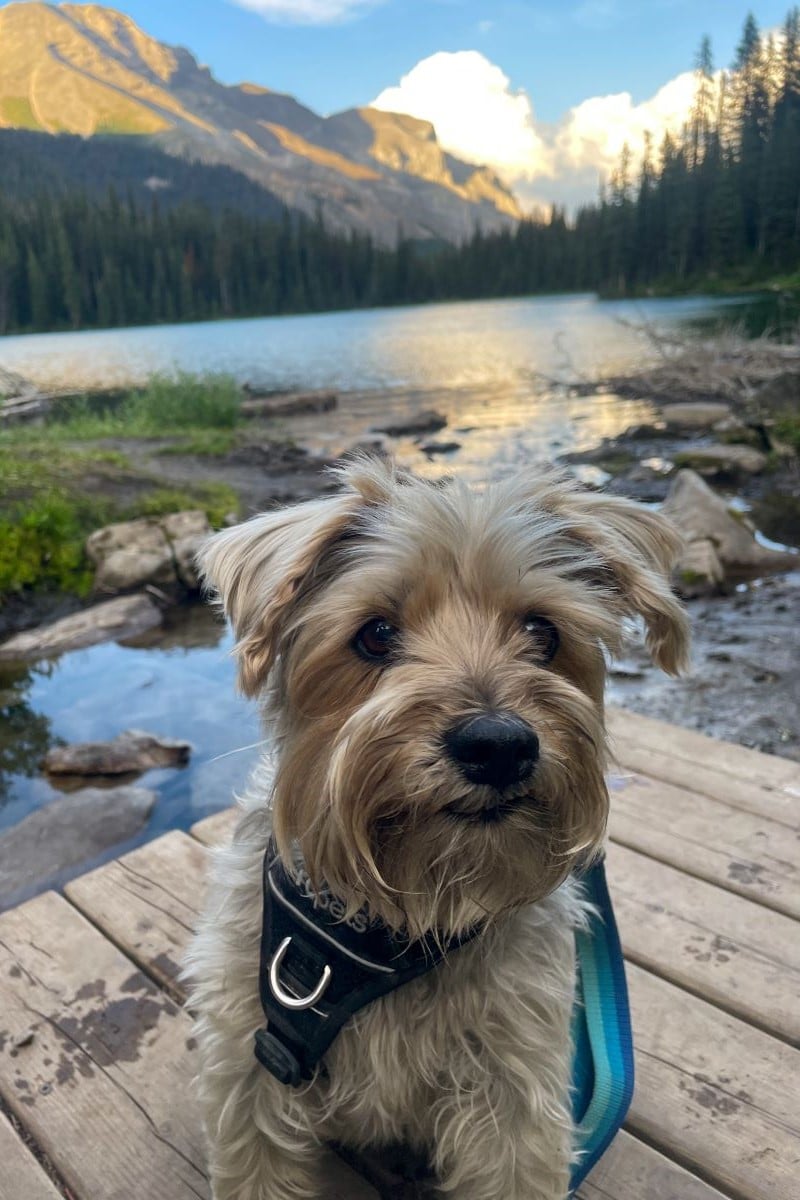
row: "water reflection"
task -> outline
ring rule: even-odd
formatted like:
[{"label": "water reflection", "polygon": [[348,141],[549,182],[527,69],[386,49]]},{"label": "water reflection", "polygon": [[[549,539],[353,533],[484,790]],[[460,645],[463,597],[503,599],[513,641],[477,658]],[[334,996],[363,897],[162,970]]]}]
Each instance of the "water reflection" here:
[{"label": "water reflection", "polygon": [[590,294],[456,303],[404,308],[74,333],[0,337],[0,363],[44,386],[73,388],[124,385],[143,381],[154,372],[179,368],[195,371],[227,371],[241,381],[267,387],[334,387],[341,390],[453,387],[492,385],[537,384],[542,375],[563,378],[621,370],[644,353],[642,338],[626,322],[649,321],[663,328],[739,305],[739,300],[715,301],[700,297],[673,300],[601,301]]},{"label": "water reflection", "polygon": [[16,727],[19,749],[7,733],[14,721],[3,721],[4,735],[0,744],[4,798],[0,812],[0,829],[12,825],[33,809],[58,800],[58,792],[37,772],[45,751],[57,741],[105,740],[130,727],[191,741],[194,747],[189,766],[181,770],[159,769],[142,774],[136,781],[159,791],[159,799],[148,832],[187,825],[229,803],[233,792],[243,786],[257,752],[227,753],[260,740],[256,709],[236,694],[230,635],[207,608],[196,606],[173,611],[160,639],[154,636],[147,645],[100,645],[65,655],[46,674],[37,669],[19,673],[3,695],[7,701],[1,715],[17,712]]}]

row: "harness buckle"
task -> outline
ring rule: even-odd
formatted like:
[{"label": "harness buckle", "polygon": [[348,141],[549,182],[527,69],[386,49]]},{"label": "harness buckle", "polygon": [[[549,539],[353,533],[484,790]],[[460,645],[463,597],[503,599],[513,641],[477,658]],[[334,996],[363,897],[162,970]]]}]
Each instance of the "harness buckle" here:
[{"label": "harness buckle", "polygon": [[286,990],[280,982],[280,969],[292,940],[290,935],[283,939],[270,962],[269,971],[269,985],[274,997],[283,1007],[295,1011],[299,1011],[308,1009],[318,1002],[326,990],[332,977],[332,971],[330,966],[326,964],[319,980],[313,990],[304,997],[298,997]]},{"label": "harness buckle", "polygon": [[255,1034],[255,1055],[259,1063],[271,1073],[281,1084],[296,1087],[300,1084],[303,1078],[303,1071],[300,1063],[293,1053],[266,1029],[258,1029]]}]

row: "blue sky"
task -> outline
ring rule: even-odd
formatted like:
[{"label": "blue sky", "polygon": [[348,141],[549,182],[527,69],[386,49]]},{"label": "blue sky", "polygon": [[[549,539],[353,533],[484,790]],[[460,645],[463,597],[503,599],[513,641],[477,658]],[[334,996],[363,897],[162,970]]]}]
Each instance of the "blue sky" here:
[{"label": "blue sky", "polygon": [[[637,102],[652,94],[659,85],[690,67],[702,34],[711,34],[718,66],[730,61],[748,8],[730,0],[566,0],[562,3],[525,0],[385,0],[381,3],[357,5],[348,19],[314,25],[289,19],[269,19],[230,0],[122,0],[116,4],[159,40],[186,45],[225,82],[252,81],[290,93],[323,114],[370,101],[383,89],[394,84],[420,60],[438,51],[476,49],[502,68],[514,88],[525,88],[541,121],[555,121],[569,108],[587,97],[628,90]],[[762,0],[751,7],[761,26],[779,25],[789,6],[788,0]],[[310,0],[264,0],[265,9],[279,7],[301,13]]]}]

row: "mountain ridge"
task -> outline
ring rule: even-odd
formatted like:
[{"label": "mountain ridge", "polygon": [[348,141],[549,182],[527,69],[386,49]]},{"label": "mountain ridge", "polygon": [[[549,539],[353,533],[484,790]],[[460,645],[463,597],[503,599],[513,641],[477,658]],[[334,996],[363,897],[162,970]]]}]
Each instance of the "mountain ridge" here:
[{"label": "mountain ridge", "polygon": [[331,227],[369,233],[388,244],[400,235],[461,241],[479,225],[487,231],[511,226],[522,216],[514,197],[490,169],[466,163],[443,151],[429,122],[364,106],[323,118],[291,96],[253,83],[223,85],[185,48],[166,45],[149,36],[128,15],[100,5],[15,3],[0,8],[0,128],[148,140],[171,156],[237,170],[290,207],[308,213],[321,212]]}]

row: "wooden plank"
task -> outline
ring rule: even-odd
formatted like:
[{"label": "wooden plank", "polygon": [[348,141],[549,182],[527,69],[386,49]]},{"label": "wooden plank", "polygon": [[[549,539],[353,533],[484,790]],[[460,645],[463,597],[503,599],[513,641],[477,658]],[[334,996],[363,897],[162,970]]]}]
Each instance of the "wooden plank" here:
[{"label": "wooden plank", "polygon": [[577,1193],[578,1200],[725,1200],[724,1195],[660,1153],[623,1130],[618,1135]]},{"label": "wooden plank", "polygon": [[617,762],[623,767],[705,795],[772,820],[796,826],[800,793],[800,765],[792,761],[712,738],[702,734],[626,711],[610,708],[607,717],[612,749]]},{"label": "wooden plank", "polygon": [[239,817],[240,810],[234,806],[195,823],[190,830],[192,836],[201,842],[209,846],[220,845],[230,840]]},{"label": "wooden plank", "polygon": [[[49,892],[0,916],[0,1025],[4,1032],[4,1048],[0,1054],[0,1095],[32,1134],[69,1188],[88,1200],[118,1200],[122,1196],[146,1196],[150,1200],[196,1200],[208,1197],[198,1115],[193,1101],[190,1020],[62,897]],[[33,1034],[28,1043],[14,1050],[13,1041]]]},{"label": "wooden plank", "polygon": [[203,903],[208,851],[200,842],[179,831],[174,831],[69,883],[65,890],[70,901],[157,981],[182,995],[183,991],[178,982],[185,950]]},{"label": "wooden plank", "polygon": [[800,1168],[800,1052],[631,964],[628,968],[636,1057],[637,1087],[627,1125],[630,1130],[732,1196],[755,1200],[794,1200]]},{"label": "wooden plank", "polygon": [[[179,977],[186,948],[205,895],[208,851],[200,842],[178,831],[174,831],[71,883],[66,889],[70,900],[119,947],[147,972],[181,998],[185,997],[185,986]],[[376,1190],[336,1156],[330,1154],[325,1165],[327,1200],[378,1200]]]},{"label": "wooden plank", "polygon": [[795,921],[612,842],[607,851],[609,881],[626,958],[717,1004],[744,1019],[795,1044],[800,1044],[800,926]]},{"label": "wooden plank", "polygon": [[616,842],[790,916],[800,917],[800,840],[788,832],[786,826],[670,784],[641,775],[632,774],[612,781],[610,835]]},{"label": "wooden plank", "polygon": [[24,1144],[4,1115],[0,1112],[0,1200],[61,1200],[61,1195]]}]

